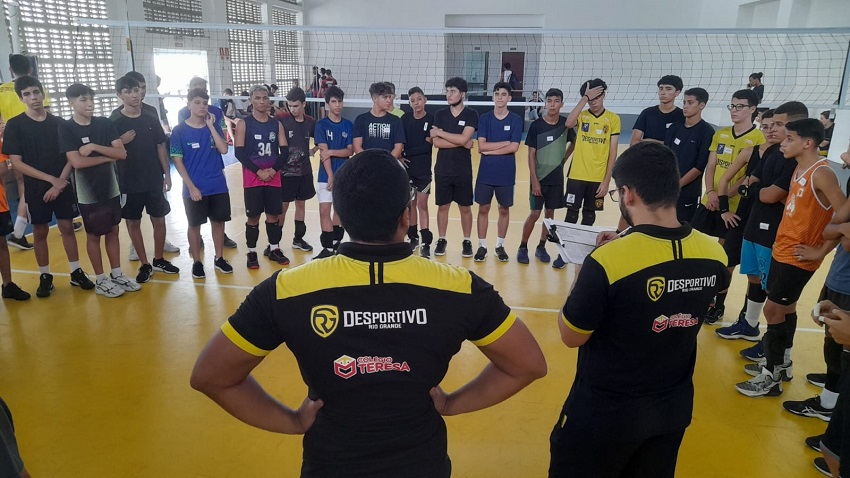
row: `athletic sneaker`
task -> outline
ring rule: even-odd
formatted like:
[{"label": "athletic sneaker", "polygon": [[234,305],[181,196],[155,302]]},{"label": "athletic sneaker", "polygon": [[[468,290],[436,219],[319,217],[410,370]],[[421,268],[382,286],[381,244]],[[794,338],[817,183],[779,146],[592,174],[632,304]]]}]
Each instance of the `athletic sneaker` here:
[{"label": "athletic sneaker", "polygon": [[85,273],[81,268],[78,268],[70,274],[70,284],[73,286],[79,287],[84,290],[91,290],[95,288],[95,284],[89,279]]},{"label": "athletic sneaker", "polygon": [[739,318],[735,323],[730,326],[718,328],[715,333],[722,338],[731,340],[742,339],[758,343],[760,334],[758,326],[752,327],[745,319]]},{"label": "athletic sneaker", "polygon": [[13,282],[6,285],[2,285],[0,295],[4,299],[13,299],[19,301],[24,301],[30,299],[31,295],[23,290]]},{"label": "athletic sneaker", "polygon": [[27,239],[25,235],[20,238],[16,238],[13,234],[9,234],[6,238],[9,245],[22,250],[32,250],[34,247],[32,243],[30,243]]},{"label": "athletic sneaker", "polygon": [[179,268],[175,266],[170,262],[162,257],[158,259],[154,259],[152,263],[153,270],[159,272],[163,272],[167,274],[179,274]]},{"label": "athletic sneaker", "polygon": [[430,248],[430,244],[422,244],[420,247],[420,256],[427,259],[430,259],[431,253]]},{"label": "athletic sneaker", "polygon": [[255,251],[251,251],[247,253],[247,268],[252,270],[259,269],[258,255]]},{"label": "athletic sneaker", "polygon": [[141,290],[141,286],[135,281],[125,276],[122,271],[118,276],[109,275],[109,279],[111,282],[125,291],[129,292],[133,292]]},{"label": "athletic sneaker", "polygon": [[[486,258],[487,253],[487,249],[484,247],[479,247],[476,252],[474,256],[474,261],[477,262],[483,262]],[[464,245],[464,250],[463,257],[468,257],[465,253],[465,243]],[[463,241],[466,242],[468,241]]]},{"label": "athletic sneaker", "polygon": [[528,249],[527,247],[520,247],[517,252],[517,262],[521,264],[529,264],[529,260]]},{"label": "athletic sneaker", "polygon": [[783,402],[783,407],[788,411],[796,415],[809,417],[818,418],[829,423],[834,409],[824,407],[821,405],[820,396],[815,396],[808,399],[800,401],[787,401]]},{"label": "athletic sneaker", "polygon": [[79,221],[76,221],[72,222],[73,231],[76,232],[77,232],[83,228],[83,223]]},{"label": "athletic sneaker", "polygon": [[136,278],[136,282],[140,284],[148,282],[153,274],[153,267],[149,264],[143,264],[140,268],[137,274]]},{"label": "athletic sneaker", "polygon": [[445,255],[447,246],[447,240],[445,239],[438,239],[436,243],[434,254],[436,256],[441,256]]},{"label": "athletic sneaker", "polygon": [[225,234],[223,243],[224,247],[233,249],[237,248],[237,243],[231,239]]},{"label": "athletic sneaker", "polygon": [[205,279],[205,272],[203,263],[199,261],[193,262],[192,271],[192,277],[196,279]]},{"label": "athletic sneaker", "polygon": [[496,247],[495,252],[497,259],[501,262],[507,262],[509,261],[509,257],[504,248],[505,247]]},{"label": "athletic sneaker", "polygon": [[551,258],[547,251],[546,252],[545,246],[537,246],[535,252],[535,257],[542,263],[550,263]]},{"label": "athletic sneaker", "polygon": [[181,252],[179,247],[174,245],[167,240],[166,240],[164,244],[164,252],[171,253],[177,253]]},{"label": "athletic sneaker", "polygon": [[742,357],[748,360],[755,362],[759,362],[765,357],[763,345],[763,341],[760,340],[758,343],[748,348],[741,350],[739,353]]},{"label": "athletic sneaker", "polygon": [[134,246],[132,244],[129,249],[129,260],[132,261],[139,261],[140,259]]},{"label": "athletic sneaker", "polygon": [[281,265],[289,265],[290,261],[283,253],[279,248],[273,249],[275,250],[270,251],[267,257],[271,260]]},{"label": "athletic sneaker", "polygon": [[821,473],[829,477],[833,476],[829,469],[828,465],[824,457],[819,457],[814,459],[814,467]]},{"label": "athletic sneaker", "polygon": [[415,251],[419,246],[419,241],[418,237],[416,238],[411,238],[409,243],[411,248],[411,251]]},{"label": "athletic sneaker", "polygon": [[725,305],[718,308],[713,305],[708,308],[704,321],[705,325],[712,325],[719,321],[723,317],[725,310]]},{"label": "athletic sneaker", "polygon": [[805,444],[812,449],[818,452],[821,452],[821,448],[820,444],[824,436],[823,434],[821,435],[813,436],[805,438]]},{"label": "athletic sneaker", "polygon": [[558,254],[554,261],[552,263],[552,267],[555,269],[563,269],[567,266],[566,265],[565,261],[560,257],[560,254]]},{"label": "athletic sneaker", "polygon": [[762,368],[761,372],[755,377],[747,381],[736,384],[736,389],[742,394],[749,397],[772,396],[779,396],[782,392],[781,380],[779,380],[778,374],[771,374],[766,368]]},{"label": "athletic sneaker", "polygon": [[110,298],[114,298],[119,297],[125,293],[124,289],[115,284],[107,276],[97,282],[95,289],[96,293],[103,296]]},{"label": "athletic sneaker", "polygon": [[[473,256],[472,247],[472,242],[469,240],[464,240],[462,243],[462,257],[467,258],[471,257]],[[486,248],[485,250],[485,255],[486,253]]]},{"label": "athletic sneaker", "polygon": [[229,262],[222,256],[214,260],[214,265],[215,269],[222,273],[229,274],[233,272],[233,269]]},{"label": "athletic sneaker", "polygon": [[38,288],[36,292],[37,297],[42,298],[49,297],[54,289],[53,280],[53,275],[48,273],[42,273],[40,276]]},{"label": "athletic sneaker", "polygon": [[325,258],[331,257],[335,255],[333,251],[326,248],[323,248],[319,253],[318,255],[312,258],[312,260],[322,259]]},{"label": "athletic sneaker", "polygon": [[811,373],[806,375],[807,381],[813,385],[822,388],[825,386],[825,382],[827,375],[826,373]]},{"label": "athletic sneaker", "polygon": [[[780,379],[785,382],[790,382],[793,378],[793,361],[788,363],[775,367],[775,371],[779,373]],[[754,377],[759,375],[766,364],[763,361],[758,363],[744,365],[744,371],[749,375]]]},{"label": "athletic sneaker", "polygon": [[303,239],[295,239],[292,244],[292,248],[307,252],[311,252],[313,250],[313,246],[312,246]]}]

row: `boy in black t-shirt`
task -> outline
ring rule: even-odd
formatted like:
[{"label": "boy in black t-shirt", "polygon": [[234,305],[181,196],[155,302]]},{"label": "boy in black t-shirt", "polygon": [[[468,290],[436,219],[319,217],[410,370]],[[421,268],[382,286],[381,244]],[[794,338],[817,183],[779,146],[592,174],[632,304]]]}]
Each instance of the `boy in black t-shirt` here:
[{"label": "boy in black t-shirt", "polygon": [[405,141],[405,133],[400,119],[391,113],[394,107],[393,100],[395,95],[393,85],[386,82],[377,82],[370,86],[369,91],[373,104],[371,110],[360,115],[355,119],[353,133],[353,146],[355,154],[364,150],[374,148],[388,150],[395,158],[400,159]]},{"label": "boy in black t-shirt", "polygon": [[[66,95],[74,112],[72,118],[65,122],[59,133],[60,151],[66,154],[69,163],[73,166],[78,205],[83,219],[87,235],[87,249],[97,280],[95,289],[98,294],[108,297],[118,297],[126,291],[137,291],[141,288],[137,282],[125,276],[120,267],[120,247],[118,234],[121,217],[120,192],[114,162],[126,159],[127,153],[112,123],[105,117],[93,117],[94,103],[94,91],[86,85],[77,83],[68,87]],[[107,254],[112,269],[109,275],[104,273],[101,250],[101,237],[104,237]]]},{"label": "boy in black t-shirt", "polygon": [[40,280],[36,295],[42,298],[48,297],[54,288],[49,265],[49,253],[47,239],[50,222],[55,215],[71,273],[71,284],[90,291],[95,286],[79,265],[79,254],[72,221],[78,214],[75,193],[69,182],[73,168],[60,151],[59,138],[59,129],[63,121],[46,111],[43,105],[43,87],[37,79],[25,75],[16,80],[15,87],[19,97],[27,106],[26,112],[9,120],[4,133],[3,153],[9,155],[13,168],[24,175],[25,191],[33,231],[35,254],[40,274]]},{"label": "boy in black t-shirt", "polygon": [[657,82],[658,89],[659,105],[647,108],[643,110],[636,121],[630,141],[630,146],[642,141],[651,141],[663,143],[668,129],[674,124],[685,120],[682,110],[673,104],[683,88],[683,80],[677,75],[666,75]]},{"label": "boy in black t-shirt", "polygon": [[[136,278],[139,283],[148,282],[154,271],[177,275],[180,270],[163,257],[166,233],[165,217],[171,209],[165,194],[172,186],[170,171],[165,144],[166,138],[158,119],[144,113],[141,107],[141,90],[137,80],[128,75],[116,81],[116,92],[124,107],[111,117],[127,153],[127,160],[118,163],[119,183],[123,198],[122,216],[125,220],[133,247],[142,264]],[[149,264],[141,230],[142,209],[148,212],[154,232],[154,260]]]},{"label": "boy in black t-shirt", "polygon": [[[420,256],[430,258],[430,246],[433,240],[433,235],[429,228],[429,219],[428,202],[431,191],[432,177],[431,167],[433,146],[430,134],[430,129],[434,121],[433,115],[425,111],[427,100],[422,89],[417,86],[409,89],[408,96],[412,112],[405,113],[402,117],[406,140],[402,160],[408,168],[408,174],[411,184],[417,190],[410,212],[410,224],[408,232],[411,246],[414,250],[419,243],[419,235],[421,231],[422,241]],[[418,230],[419,225],[422,229]]]},{"label": "boy in black t-shirt", "polygon": [[472,172],[471,159],[472,137],[478,125],[478,113],[465,107],[463,103],[469,85],[463,78],[453,77],[446,82],[446,97],[449,107],[436,112],[430,135],[433,145],[438,149],[436,166],[434,170],[436,191],[435,200],[438,207],[437,219],[439,236],[434,253],[439,256],[445,255],[447,243],[445,237],[448,224],[449,207],[452,202],[457,203],[460,213],[463,236],[462,257],[468,258],[473,256],[471,237],[472,221],[471,206],[473,202]]},{"label": "boy in black t-shirt", "polygon": [[305,201],[311,199],[316,196],[310,159],[318,150],[317,146],[310,148],[310,138],[314,136],[316,121],[313,117],[305,114],[306,100],[306,94],[300,87],[294,87],[286,94],[286,103],[290,114],[278,114],[277,117],[283,126],[288,144],[288,159],[284,168],[281,172],[281,178],[283,201],[282,213],[279,218],[279,223],[282,228],[290,203],[295,202],[295,209],[294,217],[295,225],[295,231],[292,248],[311,253],[313,247],[303,239],[306,233],[305,214]]}]

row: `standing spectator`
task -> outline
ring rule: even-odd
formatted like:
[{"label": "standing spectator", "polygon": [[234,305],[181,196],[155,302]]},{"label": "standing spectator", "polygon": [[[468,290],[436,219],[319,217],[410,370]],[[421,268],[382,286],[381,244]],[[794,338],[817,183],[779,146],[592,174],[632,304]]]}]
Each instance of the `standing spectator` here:
[{"label": "standing spectator", "polygon": [[825,131],[825,135],[824,140],[819,146],[820,154],[822,156],[826,156],[828,152],[831,140],[833,135],[834,125],[833,119],[831,117],[831,112],[827,110],[820,113],[820,121],[824,127]]},{"label": "standing spectator", "polygon": [[758,102],[760,105],[763,101],[764,93],[764,86],[761,80],[763,76],[762,71],[757,73],[752,73],[749,77],[748,88],[752,89],[754,93],[758,96]]}]

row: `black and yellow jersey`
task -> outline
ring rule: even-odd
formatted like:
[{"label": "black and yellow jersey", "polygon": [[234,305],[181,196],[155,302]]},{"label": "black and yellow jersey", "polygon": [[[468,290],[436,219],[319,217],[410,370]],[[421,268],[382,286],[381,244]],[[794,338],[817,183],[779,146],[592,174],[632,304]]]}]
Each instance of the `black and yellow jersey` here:
[{"label": "black and yellow jersey", "polygon": [[729,279],[726,254],[716,240],[685,225],[674,229],[639,224],[628,235],[597,248],[585,261],[575,286],[562,310],[566,326],[581,334],[592,334],[579,351],[575,381],[564,407],[565,420],[603,434],[614,433],[626,440],[684,429],[690,422],[693,394],[692,379],[696,356],[696,339],[705,313],[716,292],[725,288]]},{"label": "black and yellow jersey", "polygon": [[261,357],[284,343],[293,352],[311,397],[325,401],[313,426],[305,436],[302,476],[409,476],[408,470],[420,467],[441,467],[448,463],[445,424],[433,405],[428,391],[442,381],[450,360],[466,339],[479,346],[491,344],[506,332],[517,319],[491,285],[465,269],[412,256],[408,245],[370,246],[348,243],[341,245],[338,255],[279,272],[257,286],[222,328],[225,335],[242,350]]}]

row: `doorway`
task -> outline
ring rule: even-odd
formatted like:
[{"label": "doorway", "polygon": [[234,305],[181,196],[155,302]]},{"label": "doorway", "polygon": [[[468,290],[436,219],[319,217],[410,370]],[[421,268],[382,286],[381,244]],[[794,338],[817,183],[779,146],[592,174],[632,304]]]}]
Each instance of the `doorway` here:
[{"label": "doorway", "polygon": [[163,102],[169,123],[172,127],[178,124],[178,112],[186,103],[185,96],[188,92],[188,85],[191,77],[198,76],[209,80],[207,52],[200,50],[183,50],[154,48],[154,73],[161,78],[161,82],[158,88],[158,93],[164,95],[179,95],[179,97],[172,97],[164,98]]},{"label": "doorway", "polygon": [[525,96],[523,91],[524,87],[525,73],[524,75],[525,57],[525,52],[502,52],[501,57],[500,72],[503,71],[503,67],[506,63],[510,63],[512,73],[519,81],[519,86],[512,94],[513,97],[521,97]]}]

